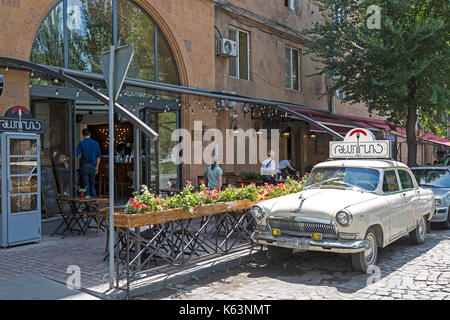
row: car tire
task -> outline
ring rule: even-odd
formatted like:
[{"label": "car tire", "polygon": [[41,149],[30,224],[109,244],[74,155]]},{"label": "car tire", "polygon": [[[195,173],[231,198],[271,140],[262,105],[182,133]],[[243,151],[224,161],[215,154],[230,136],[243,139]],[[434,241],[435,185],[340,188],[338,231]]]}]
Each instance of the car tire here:
[{"label": "car tire", "polygon": [[269,245],[267,246],[269,259],[274,262],[282,262],[291,257],[293,250],[289,248],[280,247]]},{"label": "car tire", "polygon": [[442,224],[445,229],[450,229],[450,207],[449,207],[447,216],[447,220],[444,222]]},{"label": "car tire", "polygon": [[414,230],[409,233],[409,238],[411,243],[419,245],[424,243],[425,237],[426,237],[427,227],[427,223],[424,216],[422,216],[417,226]]},{"label": "car tire", "polygon": [[378,245],[375,230],[371,228],[367,232],[365,238],[368,242],[365,250],[361,252],[351,254],[352,264],[354,269],[362,272],[367,273],[369,266],[373,266],[376,264],[378,251]]}]

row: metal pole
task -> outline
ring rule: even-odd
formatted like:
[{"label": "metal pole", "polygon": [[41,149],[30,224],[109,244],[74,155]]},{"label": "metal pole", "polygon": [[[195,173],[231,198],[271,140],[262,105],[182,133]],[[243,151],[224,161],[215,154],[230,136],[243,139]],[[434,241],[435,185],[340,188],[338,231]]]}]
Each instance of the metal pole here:
[{"label": "metal pole", "polygon": [[114,287],[114,218],[113,214],[114,210],[114,64],[115,46],[110,46],[109,87],[108,85],[109,97],[109,276],[110,288],[113,289]]}]

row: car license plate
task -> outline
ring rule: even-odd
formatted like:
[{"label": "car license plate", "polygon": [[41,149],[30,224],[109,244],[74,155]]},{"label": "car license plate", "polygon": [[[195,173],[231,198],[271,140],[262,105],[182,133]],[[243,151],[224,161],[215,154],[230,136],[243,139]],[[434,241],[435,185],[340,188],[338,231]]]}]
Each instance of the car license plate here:
[{"label": "car license plate", "polygon": [[277,241],[277,244],[281,246],[286,247],[293,248],[301,250],[308,250],[310,242],[309,239],[302,238],[300,239],[281,239]]}]

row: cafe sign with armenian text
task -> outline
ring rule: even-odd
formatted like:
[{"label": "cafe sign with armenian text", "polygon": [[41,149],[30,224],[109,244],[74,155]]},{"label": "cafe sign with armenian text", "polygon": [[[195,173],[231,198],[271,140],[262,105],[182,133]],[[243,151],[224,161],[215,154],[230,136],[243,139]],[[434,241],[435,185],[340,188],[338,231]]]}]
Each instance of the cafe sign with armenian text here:
[{"label": "cafe sign with armenian text", "polygon": [[4,117],[0,117],[0,132],[7,132],[30,133],[35,133],[40,134],[44,132],[44,121],[42,120],[33,119],[29,110],[24,107],[20,106],[16,106],[7,110]]},{"label": "cafe sign with armenian text", "polygon": [[356,128],[349,131],[346,135],[343,141],[331,141],[329,153],[331,158],[345,159],[348,158],[361,158],[384,159],[390,159],[392,154],[391,151],[391,141],[387,140],[376,140],[372,132],[366,129],[360,128]]}]

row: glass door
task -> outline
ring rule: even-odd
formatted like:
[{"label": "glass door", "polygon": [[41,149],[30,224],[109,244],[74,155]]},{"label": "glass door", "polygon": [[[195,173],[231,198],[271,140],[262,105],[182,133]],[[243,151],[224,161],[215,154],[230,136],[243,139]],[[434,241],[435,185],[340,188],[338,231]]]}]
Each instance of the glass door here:
[{"label": "glass door", "polygon": [[32,134],[28,135],[24,134],[6,134],[4,143],[6,144],[6,162],[7,194],[7,233],[7,239],[8,245],[37,241],[41,240],[41,199],[40,176],[40,159],[39,155],[40,145],[39,136]]}]

